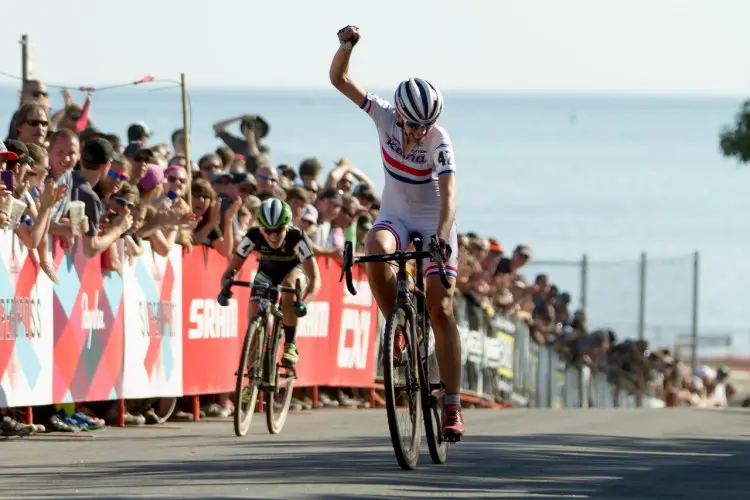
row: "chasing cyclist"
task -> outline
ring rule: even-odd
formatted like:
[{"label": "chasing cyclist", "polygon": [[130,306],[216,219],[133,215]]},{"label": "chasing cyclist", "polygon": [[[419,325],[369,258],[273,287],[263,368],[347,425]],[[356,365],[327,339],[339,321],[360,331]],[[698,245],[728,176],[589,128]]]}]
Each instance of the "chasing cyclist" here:
[{"label": "chasing cyclist", "polygon": [[[333,58],[329,74],[331,82],[338,90],[366,112],[374,121],[378,133],[385,176],[380,215],[367,236],[365,244],[367,255],[407,250],[410,232],[420,232],[426,240],[436,233],[440,242],[440,251],[452,288],[446,290],[440,279],[438,265],[434,262],[425,262],[427,305],[435,334],[436,350],[440,373],[446,389],[444,402],[443,431],[445,435],[464,435],[464,426],[460,408],[461,352],[460,339],[452,310],[453,295],[457,273],[457,247],[455,185],[455,168],[451,141],[446,131],[435,123],[443,110],[443,96],[433,85],[423,79],[411,78],[400,83],[395,92],[394,105],[366,91],[349,77],[348,68],[352,50],[361,37],[357,27],[347,26],[338,32],[340,46]],[[367,267],[369,283],[381,311],[387,316],[396,300],[396,273],[391,265],[384,263],[369,263]]]},{"label": "chasing cyclist", "polygon": [[[295,337],[298,318],[296,312],[305,315],[304,302],[310,302],[320,289],[321,281],[317,260],[313,258],[312,243],[301,229],[291,225],[292,215],[290,206],[285,202],[275,198],[269,198],[259,206],[257,216],[258,227],[251,228],[239,244],[222,278],[222,289],[229,290],[228,284],[253,250],[260,254],[258,269],[253,284],[274,286],[280,284],[294,288],[297,278],[307,277],[307,285],[301,296],[302,303],[299,310],[295,312],[294,294],[283,293],[281,297],[283,317],[282,322],[285,340],[282,362],[285,366],[293,367],[298,362],[298,353],[295,343]],[[258,301],[251,300],[249,307],[249,317],[254,316],[258,308]],[[227,305],[228,296],[220,295],[218,300],[221,305]]]}]

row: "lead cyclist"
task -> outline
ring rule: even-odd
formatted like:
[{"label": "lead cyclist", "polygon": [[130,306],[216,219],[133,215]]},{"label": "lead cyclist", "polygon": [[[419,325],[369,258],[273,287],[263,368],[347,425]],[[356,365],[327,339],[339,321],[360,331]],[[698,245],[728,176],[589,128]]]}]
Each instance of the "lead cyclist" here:
[{"label": "lead cyclist", "polygon": [[[460,404],[461,356],[460,338],[453,314],[453,296],[457,274],[457,247],[455,187],[455,168],[451,141],[446,131],[436,124],[443,108],[443,97],[439,90],[422,78],[411,78],[400,83],[395,92],[394,105],[366,91],[349,77],[348,68],[352,50],[361,37],[357,27],[347,26],[338,31],[340,46],[332,60],[329,76],[334,87],[365,111],[374,121],[379,137],[382,160],[386,175],[380,215],[365,239],[366,254],[389,253],[406,250],[410,243],[409,234],[417,231],[427,238],[436,234],[440,242],[440,250],[451,287],[447,290],[440,280],[438,265],[431,260],[424,263],[428,309],[435,334],[435,345],[440,374],[446,390],[443,406],[443,435],[461,436],[465,433]],[[386,263],[368,263],[367,268],[369,283],[381,312],[388,315],[396,299],[396,274],[392,266]],[[403,352],[404,337],[398,334],[395,345],[397,359]]]}]

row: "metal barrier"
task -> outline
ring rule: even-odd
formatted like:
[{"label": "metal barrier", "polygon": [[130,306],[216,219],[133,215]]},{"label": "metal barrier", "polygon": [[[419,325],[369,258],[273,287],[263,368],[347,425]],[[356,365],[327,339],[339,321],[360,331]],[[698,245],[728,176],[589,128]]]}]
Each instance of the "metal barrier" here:
[{"label": "metal barrier", "polygon": [[[482,399],[490,403],[504,403],[512,406],[546,408],[608,408],[641,406],[646,398],[649,406],[660,406],[652,391],[636,398],[637,387],[619,382],[619,378],[611,374],[595,373],[587,366],[580,367],[569,365],[559,357],[552,347],[541,347],[532,341],[528,325],[512,314],[495,314],[491,319],[473,297],[456,292],[454,303],[454,312],[461,340],[462,355],[461,360],[462,368],[461,391],[463,396]],[[380,314],[378,333],[379,338],[375,377],[377,381],[382,381],[382,333],[385,321]],[[437,374],[436,364],[431,373]],[[434,355],[431,361],[435,363]]]}]

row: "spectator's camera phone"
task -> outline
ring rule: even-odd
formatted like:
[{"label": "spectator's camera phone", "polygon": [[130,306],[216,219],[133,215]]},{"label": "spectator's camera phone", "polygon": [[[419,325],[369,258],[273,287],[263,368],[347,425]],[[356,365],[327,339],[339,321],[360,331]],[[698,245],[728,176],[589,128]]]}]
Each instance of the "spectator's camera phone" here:
[{"label": "spectator's camera phone", "polygon": [[0,175],[5,186],[8,191],[13,191],[13,172],[9,170],[4,170]]}]

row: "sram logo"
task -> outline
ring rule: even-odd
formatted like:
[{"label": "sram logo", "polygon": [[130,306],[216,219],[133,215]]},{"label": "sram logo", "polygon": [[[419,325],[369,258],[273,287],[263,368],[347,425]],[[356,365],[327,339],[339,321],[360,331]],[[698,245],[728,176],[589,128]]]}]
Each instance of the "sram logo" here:
[{"label": "sram logo", "polygon": [[188,339],[232,338],[238,336],[238,302],[234,299],[230,299],[227,307],[222,307],[213,299],[193,299],[190,304],[190,309]]},{"label": "sram logo", "polygon": [[371,312],[367,310],[361,310],[344,308],[341,321],[341,325],[337,355],[337,367],[344,368],[365,369],[367,365],[371,320]]}]

